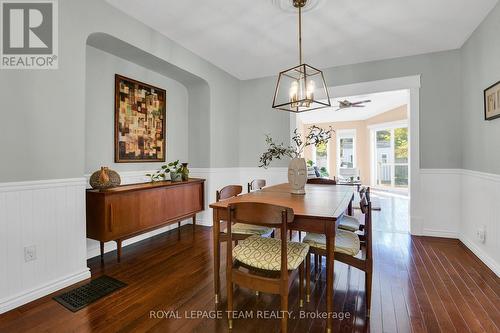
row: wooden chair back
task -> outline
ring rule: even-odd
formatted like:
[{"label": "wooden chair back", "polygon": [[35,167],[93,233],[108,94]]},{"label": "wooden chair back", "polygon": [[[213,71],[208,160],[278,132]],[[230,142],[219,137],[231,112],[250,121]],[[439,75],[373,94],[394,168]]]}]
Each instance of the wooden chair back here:
[{"label": "wooden chair back", "polygon": [[235,203],[228,206],[229,213],[231,213],[231,220],[235,223],[240,223],[264,226],[279,227],[284,223],[289,223],[293,221],[294,217],[293,209],[286,207],[264,203],[252,202],[242,202],[238,203]]},{"label": "wooden chair back", "polygon": [[336,185],[337,183],[335,177],[333,178],[335,179],[323,178],[311,178],[307,179],[307,184],[311,184],[330,185]]},{"label": "wooden chair back", "polygon": [[360,207],[361,211],[364,215],[365,221],[364,232],[366,247],[366,259],[371,261],[372,255],[372,210],[370,198],[369,194],[371,189],[367,188],[364,192],[360,192],[361,198],[360,203]]},{"label": "wooden chair back", "polygon": [[216,192],[216,201],[218,202],[221,200],[228,199],[236,196],[242,193],[243,186],[239,185],[228,185],[217,191]]},{"label": "wooden chair back", "polygon": [[248,193],[252,192],[253,191],[260,190],[266,186],[266,180],[264,179],[254,179],[247,185],[248,187]]}]

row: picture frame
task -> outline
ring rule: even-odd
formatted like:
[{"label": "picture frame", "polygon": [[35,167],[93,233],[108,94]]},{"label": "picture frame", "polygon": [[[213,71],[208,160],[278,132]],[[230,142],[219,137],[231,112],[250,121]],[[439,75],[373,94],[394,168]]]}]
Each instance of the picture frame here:
[{"label": "picture frame", "polygon": [[484,90],[484,114],[485,120],[489,121],[500,117],[500,81],[497,82]]},{"label": "picture frame", "polygon": [[162,162],[166,162],[166,120],[167,116],[166,111],[167,102],[166,97],[166,90],[149,84],[117,74],[115,74],[115,100],[114,139],[115,163],[131,163]]}]

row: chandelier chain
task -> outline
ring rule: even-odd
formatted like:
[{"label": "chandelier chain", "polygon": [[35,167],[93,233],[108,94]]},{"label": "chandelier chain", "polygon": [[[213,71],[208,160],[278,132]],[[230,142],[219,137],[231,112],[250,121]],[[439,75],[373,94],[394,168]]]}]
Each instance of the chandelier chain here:
[{"label": "chandelier chain", "polygon": [[298,7],[299,15],[298,30],[299,28],[299,64],[301,64],[303,63],[302,46],[302,6],[299,5]]}]

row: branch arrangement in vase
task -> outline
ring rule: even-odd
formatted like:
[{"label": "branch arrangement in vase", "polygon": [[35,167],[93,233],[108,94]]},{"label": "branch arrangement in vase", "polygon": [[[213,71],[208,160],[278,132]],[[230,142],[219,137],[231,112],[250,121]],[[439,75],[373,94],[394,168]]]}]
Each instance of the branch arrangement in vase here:
[{"label": "branch arrangement in vase", "polygon": [[294,130],[292,138],[293,144],[286,146],[282,143],[278,144],[274,142],[270,135],[266,135],[266,143],[268,147],[266,152],[263,153],[260,158],[260,163],[259,167],[267,168],[271,163],[275,159],[281,160],[283,158],[288,158],[292,159],[301,157],[306,147],[313,145],[317,146],[322,144],[326,144],[332,137],[335,132],[331,127],[327,130],[314,125],[310,127],[309,126],[307,135],[303,139],[297,128]]}]

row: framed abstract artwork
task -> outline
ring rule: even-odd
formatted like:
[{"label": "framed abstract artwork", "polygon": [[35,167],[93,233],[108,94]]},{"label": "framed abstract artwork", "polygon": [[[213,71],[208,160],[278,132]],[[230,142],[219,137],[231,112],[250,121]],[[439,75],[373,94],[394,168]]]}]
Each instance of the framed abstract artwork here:
[{"label": "framed abstract artwork", "polygon": [[115,77],[115,162],[119,163],[146,162],[164,162],[166,159],[166,90],[116,74]]},{"label": "framed abstract artwork", "polygon": [[484,104],[485,120],[492,120],[500,117],[500,81],[495,84],[491,86],[484,90]]}]

